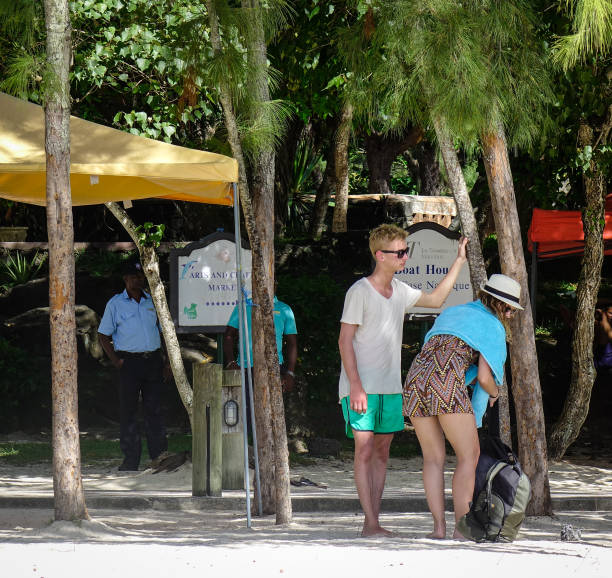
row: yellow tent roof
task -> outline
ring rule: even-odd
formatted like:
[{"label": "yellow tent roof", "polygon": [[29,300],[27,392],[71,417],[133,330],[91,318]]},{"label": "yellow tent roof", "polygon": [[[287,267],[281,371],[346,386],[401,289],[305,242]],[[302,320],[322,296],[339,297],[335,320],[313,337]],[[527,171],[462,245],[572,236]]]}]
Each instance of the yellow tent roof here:
[{"label": "yellow tent roof", "polygon": [[[73,205],[86,205],[154,197],[226,205],[233,205],[231,183],[238,181],[238,168],[235,159],[221,155],[177,146],[149,139],[76,118],[71,116],[71,189]],[[0,197],[22,202],[40,205],[46,205],[46,165],[44,143],[44,113],[42,107],[0,93]]]}]

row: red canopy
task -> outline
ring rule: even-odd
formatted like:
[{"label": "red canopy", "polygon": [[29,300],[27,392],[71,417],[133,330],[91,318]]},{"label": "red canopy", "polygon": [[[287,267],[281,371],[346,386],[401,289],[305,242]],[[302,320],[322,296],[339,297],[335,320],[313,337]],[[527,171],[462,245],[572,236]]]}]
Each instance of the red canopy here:
[{"label": "red canopy", "polygon": [[[568,255],[582,255],[584,244],[584,235],[581,215],[580,211],[544,210],[535,208],[533,212],[531,224],[528,233],[528,250],[533,253],[533,243],[537,243],[537,259],[544,259]],[[605,255],[612,255],[612,194],[607,196],[606,202],[605,225],[604,231]]]}]

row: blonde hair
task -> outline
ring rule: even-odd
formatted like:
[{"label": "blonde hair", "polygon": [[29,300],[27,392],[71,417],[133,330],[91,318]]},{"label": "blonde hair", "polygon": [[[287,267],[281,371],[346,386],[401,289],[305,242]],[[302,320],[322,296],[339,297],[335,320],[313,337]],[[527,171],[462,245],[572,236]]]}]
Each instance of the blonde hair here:
[{"label": "blonde hair", "polygon": [[369,241],[369,247],[373,257],[377,251],[383,249],[388,243],[398,239],[405,240],[408,235],[406,231],[396,225],[388,224],[381,224],[370,232]]},{"label": "blonde hair", "polygon": [[505,311],[508,304],[499,300],[492,295],[482,290],[479,290],[478,299],[495,314],[504,327],[506,334],[506,340],[508,343],[512,343],[512,334],[508,320],[505,315]]}]

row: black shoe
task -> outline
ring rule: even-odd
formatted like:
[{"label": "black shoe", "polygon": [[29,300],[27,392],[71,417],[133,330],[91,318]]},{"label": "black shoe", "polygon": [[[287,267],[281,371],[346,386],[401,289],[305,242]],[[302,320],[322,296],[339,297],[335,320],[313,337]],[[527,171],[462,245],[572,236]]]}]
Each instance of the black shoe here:
[{"label": "black shoe", "polygon": [[118,471],[138,471],[138,466],[127,463],[125,461],[119,466]]}]

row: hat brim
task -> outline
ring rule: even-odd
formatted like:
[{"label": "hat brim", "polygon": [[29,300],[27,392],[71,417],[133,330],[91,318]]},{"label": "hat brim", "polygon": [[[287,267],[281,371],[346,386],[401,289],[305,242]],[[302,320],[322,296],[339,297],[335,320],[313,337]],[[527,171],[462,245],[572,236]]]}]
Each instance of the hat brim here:
[{"label": "hat brim", "polygon": [[490,295],[496,299],[509,305],[518,310],[525,310],[522,306],[512,299],[499,294],[494,293],[490,291],[484,286],[482,286],[481,289],[484,292]]}]

